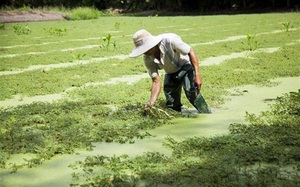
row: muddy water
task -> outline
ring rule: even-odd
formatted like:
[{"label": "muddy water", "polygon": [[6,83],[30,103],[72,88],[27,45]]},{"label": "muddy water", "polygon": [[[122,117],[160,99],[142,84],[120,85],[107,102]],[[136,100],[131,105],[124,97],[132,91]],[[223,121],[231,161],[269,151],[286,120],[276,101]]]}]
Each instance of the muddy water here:
[{"label": "muddy water", "polygon": [[[168,125],[149,131],[156,137],[138,140],[133,144],[103,143],[96,143],[94,151],[90,152],[86,151],[78,151],[78,153],[73,155],[67,155],[57,156],[49,161],[46,161],[43,165],[29,169],[25,168],[20,170],[14,174],[9,173],[10,170],[0,170],[0,187],[15,187],[36,186],[41,187],[64,186],[68,186],[72,181],[71,175],[73,171],[68,165],[78,160],[83,160],[86,156],[99,154],[109,156],[127,154],[131,156],[137,155],[149,151],[158,151],[168,155],[170,151],[162,145],[166,137],[171,137],[177,140],[183,140],[188,137],[199,136],[209,137],[227,133],[229,124],[234,123],[245,123],[244,117],[246,112],[257,114],[262,111],[268,110],[270,105],[277,96],[282,96],[283,93],[287,93],[291,91],[297,91],[300,87],[300,77],[284,78],[273,80],[279,83],[277,86],[271,87],[246,86],[230,89],[231,95],[226,98],[226,103],[219,108],[212,108],[213,114],[201,114],[196,118],[189,118],[173,119],[174,124]],[[22,156],[18,155],[11,159],[14,161],[23,161]]]}]

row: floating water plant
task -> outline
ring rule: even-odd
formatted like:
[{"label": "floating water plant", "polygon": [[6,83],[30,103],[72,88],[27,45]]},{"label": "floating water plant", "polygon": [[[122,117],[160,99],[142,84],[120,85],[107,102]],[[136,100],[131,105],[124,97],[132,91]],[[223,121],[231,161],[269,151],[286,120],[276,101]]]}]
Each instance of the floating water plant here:
[{"label": "floating water plant", "polygon": [[[9,167],[5,164],[11,154],[28,153],[35,155],[32,159],[27,159],[24,164],[19,165],[13,164],[11,168],[13,172],[24,166],[33,167],[40,164],[58,154],[68,154],[73,153],[76,148],[92,149],[92,142],[115,142],[124,143],[128,142],[133,143],[136,138],[140,139],[152,135],[147,132],[140,132],[140,130],[150,129],[168,123],[170,116],[164,114],[165,112],[156,114],[155,117],[145,117],[143,114],[143,108],[141,104],[131,105],[118,108],[116,111],[112,112],[110,108],[94,100],[90,101],[65,102],[53,104],[40,103],[36,103],[19,107],[13,109],[0,111],[1,122],[0,123],[0,167]],[[169,110],[170,115],[174,113]]]},{"label": "floating water plant", "polygon": [[111,43],[111,40],[112,36],[113,35],[109,34],[106,36],[102,37],[102,41],[106,44],[103,44],[100,46],[106,50],[110,50],[109,49],[111,45],[112,44],[113,46],[114,50],[116,47],[116,41],[112,42],[114,43]]},{"label": "floating water plant", "polygon": [[119,22],[115,22],[114,25],[115,29],[119,30],[120,28],[121,23]]},{"label": "floating water plant", "polygon": [[248,50],[253,51],[257,49],[259,45],[258,41],[256,39],[255,41],[255,36],[253,36],[249,34],[246,35],[246,40],[248,40],[244,43],[243,41],[242,44],[246,45]]},{"label": "floating water plant", "polygon": [[13,27],[15,33],[19,35],[29,35],[31,32],[31,28],[30,30],[29,26],[22,26],[18,24],[14,24]]},{"label": "floating water plant", "polygon": [[292,28],[293,28],[293,27],[290,22],[283,22],[282,24],[283,30],[287,32]]},{"label": "floating water plant", "polygon": [[[100,17],[91,21],[32,22],[27,24],[31,31],[29,35],[21,33],[26,24],[19,23],[20,36],[16,34],[13,27],[14,23],[5,24],[5,29],[0,29],[1,42],[0,51],[0,88],[1,107],[0,116],[0,162],[1,172],[1,183],[5,186],[35,186],[30,184],[32,175],[24,175],[24,172],[35,173],[35,178],[42,178],[43,172],[40,168],[33,168],[56,155],[71,154],[78,150],[93,149],[91,142],[135,143],[140,138],[151,137],[147,130],[172,122],[171,117],[178,118],[177,114],[165,108],[165,102],[162,98],[151,113],[144,115],[143,104],[148,100],[151,81],[149,77],[139,76],[147,73],[141,58],[131,59],[125,57],[134,48],[131,37],[136,30],[136,26],[151,28],[151,33],[176,32],[198,52],[204,83],[202,92],[217,111],[228,93],[226,90],[235,86],[251,84],[274,85],[272,79],[280,77],[299,77],[299,29],[289,29],[288,35],[278,31],[278,23],[287,22],[293,23],[295,28],[299,28],[298,14],[286,13],[284,14],[258,14],[227,16],[199,16],[155,17],[140,17],[128,16]],[[258,186],[293,186],[294,182],[299,180],[299,166],[298,162],[299,144],[299,137],[295,135],[297,127],[291,133],[290,121],[298,122],[295,114],[293,120],[288,116],[299,103],[294,100],[295,105],[289,105],[290,111],[285,108],[269,119],[275,119],[286,113],[277,124],[289,123],[283,129],[260,123],[267,120],[251,114],[246,115],[254,125],[234,124],[230,128],[232,137],[226,136],[211,138],[196,137],[178,141],[170,137],[166,139],[166,146],[174,152],[173,156],[155,152],[146,153],[133,158],[128,156],[121,156],[98,158],[94,154],[86,161],[90,164],[94,160],[104,161],[105,165],[96,164],[93,168],[85,165],[85,171],[74,171],[74,183],[81,184],[97,182],[104,178],[110,184],[147,184],[151,186],[182,186],[189,180],[189,186],[221,186],[225,184],[236,186],[251,184]],[[261,48],[273,47],[280,49],[271,53],[262,51],[251,53],[251,58],[226,59],[226,63],[210,66],[202,66],[201,61],[210,57],[219,57],[235,53],[243,53],[247,50],[256,50],[256,42],[247,42],[258,40]],[[70,101],[62,101],[51,103],[36,102],[36,97],[65,94]],[[41,180],[39,184],[52,186],[54,181],[60,181],[54,176],[49,180]],[[251,30],[256,32],[255,38],[251,36],[244,38],[242,49],[240,44],[243,35]],[[32,168],[18,174],[8,175],[9,171],[15,172],[23,167]],[[97,168],[105,168],[106,175],[99,176]],[[25,161],[21,163],[13,163],[16,156],[23,160],[23,153]],[[83,59],[90,63],[83,66],[75,66]],[[14,108],[2,108],[9,102],[13,106],[21,104]],[[46,66],[46,73],[35,68]],[[276,150],[272,140],[266,137],[281,140],[276,142]],[[275,177],[288,174],[290,179]],[[131,76],[142,77],[133,82]],[[21,105],[29,99],[34,103]],[[58,168],[64,170],[66,165],[60,164]],[[73,159],[76,155],[64,155]],[[74,85],[79,88],[69,91]],[[277,161],[288,165],[277,165]],[[187,105],[188,101],[183,100],[183,104]],[[52,164],[57,164],[57,160],[53,160]],[[263,19],[263,24],[257,25]],[[68,35],[63,38],[58,35]],[[233,184],[234,180],[240,184]],[[158,24],[162,26],[152,27]]]},{"label": "floating water plant", "polygon": [[55,36],[62,36],[67,34],[67,29],[65,28],[58,28],[50,27],[49,29],[45,29],[43,30],[48,31],[49,34]]},{"label": "floating water plant", "polygon": [[253,115],[248,119],[251,124],[232,124],[230,127],[230,134],[208,138],[200,137],[187,138],[186,140],[178,142],[169,136],[165,145],[173,150],[172,156],[167,156],[158,152],[148,152],[140,156],[132,157],[125,155],[109,157],[101,155],[89,156],[83,161],[78,161],[69,166],[75,170],[79,169],[83,170],[72,174],[74,181],[70,186],[93,186],[96,184],[100,186],[215,186],[247,186],[250,184],[254,186],[298,186],[300,179],[300,160],[299,153],[300,149],[299,138],[300,130],[299,126],[300,122],[300,90],[297,92],[292,92],[283,96],[278,98],[270,111],[265,112],[258,116]]}]

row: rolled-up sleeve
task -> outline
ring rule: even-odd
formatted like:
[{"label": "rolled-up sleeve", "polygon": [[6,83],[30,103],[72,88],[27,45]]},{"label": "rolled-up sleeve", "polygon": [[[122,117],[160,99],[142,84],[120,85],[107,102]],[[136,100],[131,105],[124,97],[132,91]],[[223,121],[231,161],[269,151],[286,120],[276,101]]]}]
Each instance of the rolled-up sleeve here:
[{"label": "rolled-up sleeve", "polygon": [[158,69],[157,65],[153,62],[152,62],[153,60],[147,56],[144,56],[143,58],[145,66],[147,69],[149,76],[152,78],[156,77],[159,73],[158,74]]}]

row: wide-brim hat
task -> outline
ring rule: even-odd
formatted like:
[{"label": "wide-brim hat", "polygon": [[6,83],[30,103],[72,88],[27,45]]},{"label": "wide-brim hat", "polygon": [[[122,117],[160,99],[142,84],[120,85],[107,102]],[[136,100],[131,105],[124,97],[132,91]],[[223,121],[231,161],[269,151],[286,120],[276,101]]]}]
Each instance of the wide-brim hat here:
[{"label": "wide-brim hat", "polygon": [[136,57],[141,55],[148,51],[150,49],[157,45],[162,39],[162,37],[161,35],[155,36],[151,35],[147,30],[143,29],[142,29],[138,31],[133,35],[133,40],[135,47],[130,54],[129,57]]}]

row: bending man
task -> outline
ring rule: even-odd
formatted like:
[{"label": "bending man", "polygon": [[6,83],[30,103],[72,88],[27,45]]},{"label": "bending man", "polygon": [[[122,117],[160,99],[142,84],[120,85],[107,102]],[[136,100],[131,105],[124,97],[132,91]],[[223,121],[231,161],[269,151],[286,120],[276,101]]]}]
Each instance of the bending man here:
[{"label": "bending man", "polygon": [[161,80],[158,69],[164,69],[165,73],[164,86],[164,92],[166,99],[166,106],[177,111],[181,111],[182,104],[181,103],[181,92],[183,87],[186,97],[190,102],[199,112],[210,113],[210,112],[203,98],[197,99],[201,97],[200,92],[202,81],[200,73],[198,59],[193,49],[189,45],[182,41],[180,37],[173,33],[167,33],[156,36],[151,35],[147,30],[143,29],[136,32],[133,36],[133,40],[135,47],[129,55],[131,57],[136,57],[144,54],[143,59],[145,65],[152,80],[151,94],[150,99],[145,106],[145,109],[152,108],[160,93],[161,89]]}]

